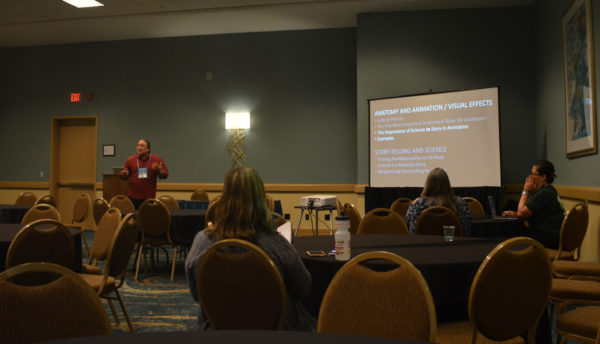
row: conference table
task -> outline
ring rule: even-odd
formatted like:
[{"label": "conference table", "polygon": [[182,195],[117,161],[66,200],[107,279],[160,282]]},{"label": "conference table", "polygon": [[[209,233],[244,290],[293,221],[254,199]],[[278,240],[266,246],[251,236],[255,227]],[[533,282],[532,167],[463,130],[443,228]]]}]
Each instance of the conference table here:
[{"label": "conference table", "polygon": [[[25,226],[21,224],[8,224],[0,223],[0,272],[5,270],[6,264],[6,258],[9,247],[13,239],[19,231],[19,230]],[[76,272],[82,272],[82,244],[81,233],[79,229],[74,227],[69,227],[67,224],[67,228],[71,234],[74,240],[75,250],[75,259],[73,269]]]},{"label": "conference table", "polygon": [[189,248],[191,245],[196,234],[205,228],[205,217],[207,209],[205,208],[192,208],[190,209],[170,210],[171,220],[171,236],[174,242]]},{"label": "conference table", "polygon": [[[353,258],[362,253],[381,250],[391,252],[406,258],[420,270],[428,284],[435,302],[438,319],[442,321],[449,320],[464,320],[468,319],[467,309],[468,297],[472,280],[481,263],[489,252],[503,240],[499,238],[482,238],[456,237],[453,242],[445,242],[442,236],[422,235],[386,235],[382,234],[358,235],[352,234],[351,239],[351,254]],[[306,250],[322,250],[329,253],[334,247],[334,236],[307,236],[295,238],[293,245],[311,274],[313,279],[310,294],[302,302],[311,314],[317,316],[324,293],[332,278],[345,262],[335,260],[335,256],[317,257],[311,257],[307,255]]]},{"label": "conference table", "polygon": [[16,224],[20,223],[26,212],[31,208],[26,206],[20,206],[12,204],[0,204],[0,223],[9,223]]},{"label": "conference table", "polygon": [[[382,234],[360,235],[351,234],[351,257],[371,251],[386,251],[399,255],[408,260],[421,272],[429,287],[434,301],[438,322],[457,321],[468,321],[468,298],[472,281],[479,267],[489,252],[505,239],[496,237],[490,238],[455,237],[453,242],[445,242],[443,236],[427,235],[396,235]],[[312,277],[312,283],[309,295],[302,300],[304,306],[313,316],[318,317],[319,309],[325,292],[334,275],[346,262],[336,260],[331,254],[324,257],[307,256],[307,250],[321,250],[329,253],[334,247],[334,236],[305,236],[294,238],[293,245]],[[537,343],[551,343],[549,317],[545,311],[538,325],[537,336]],[[368,264],[373,270],[383,270],[394,268],[391,263],[380,261],[373,261]]]},{"label": "conference table", "polygon": [[210,202],[206,201],[186,200],[177,200],[178,206],[179,204],[180,209],[207,209]]},{"label": "conference table", "polygon": [[[175,243],[189,248],[191,245],[196,234],[205,228],[205,217],[207,209],[203,208],[185,208],[187,209],[169,210],[171,221],[170,234],[172,239]],[[123,213],[122,216],[124,216],[129,213]]]},{"label": "conference table", "polygon": [[522,219],[506,217],[496,217],[496,218],[484,216],[485,217],[473,217],[471,224],[471,237],[490,238],[496,237],[511,238],[513,237],[527,235],[526,228],[524,227],[524,223]]},{"label": "conference table", "polygon": [[234,343],[257,344],[279,344],[283,343],[291,344],[407,344],[427,343],[414,341],[385,338],[329,334],[323,334],[312,332],[245,330],[222,330],[216,331],[170,332],[125,334],[65,339],[53,341],[46,343],[83,344],[99,344],[103,343],[118,344],[132,344],[196,343],[227,344]]}]

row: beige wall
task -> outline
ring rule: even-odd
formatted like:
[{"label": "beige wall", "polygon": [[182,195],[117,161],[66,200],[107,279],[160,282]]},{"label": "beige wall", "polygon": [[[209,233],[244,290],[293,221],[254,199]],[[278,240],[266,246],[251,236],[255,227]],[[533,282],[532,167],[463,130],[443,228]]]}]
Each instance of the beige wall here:
[{"label": "beige wall", "polygon": [[[365,185],[339,184],[266,184],[267,193],[277,200],[281,200],[284,214],[289,214],[295,232],[298,223],[300,210],[294,207],[300,204],[300,197],[316,194],[322,194],[335,195],[343,203],[351,203],[358,207],[360,214],[364,216],[365,203],[364,194]],[[577,203],[587,203],[589,212],[589,223],[587,233],[582,245],[581,257],[582,261],[600,262],[600,188],[595,187],[565,186],[555,185],[567,210]],[[49,183],[27,182],[0,182],[0,204],[12,204],[22,191],[32,191],[39,197],[49,192]],[[217,196],[222,190],[222,184],[199,184],[159,183],[158,195],[168,194],[177,199],[189,199],[194,190],[202,189],[208,192],[211,198]],[[518,199],[523,185],[505,185],[505,199]],[[319,234],[326,234],[329,228],[329,221],[324,220],[324,215],[329,212],[319,212]],[[308,235],[312,233],[311,222],[303,219],[300,224],[300,235]],[[97,183],[97,197],[102,196],[102,183]],[[337,215],[334,210],[333,216]]]}]

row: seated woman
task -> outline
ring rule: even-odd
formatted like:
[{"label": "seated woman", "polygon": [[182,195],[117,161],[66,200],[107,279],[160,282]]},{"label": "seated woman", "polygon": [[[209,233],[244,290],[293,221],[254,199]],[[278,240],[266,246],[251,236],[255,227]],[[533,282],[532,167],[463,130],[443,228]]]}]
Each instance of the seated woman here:
[{"label": "seated woman", "polygon": [[526,219],[529,224],[529,236],[543,244],[546,248],[557,249],[559,244],[559,238],[562,222],[565,216],[565,211],[563,205],[555,188],[551,185],[555,177],[555,170],[553,164],[546,160],[540,160],[535,162],[531,170],[531,174],[526,179],[523,191],[519,203],[517,211],[504,211],[502,215],[509,217],[515,217]]},{"label": "seated woman", "polygon": [[[213,223],[197,234],[185,262],[186,275],[192,295],[197,302],[195,274],[199,260],[204,252],[213,244],[219,240],[233,238],[248,240],[260,247],[273,261],[279,270],[285,283],[288,295],[288,307],[284,324],[284,330],[305,331],[314,331],[316,327],[316,320],[302,306],[300,299],[309,293],[311,284],[311,277],[296,251],[285,238],[275,231],[266,202],[264,187],[262,180],[255,170],[247,167],[241,167],[230,171],[225,175],[224,190],[218,201],[213,204]],[[209,329],[210,325],[204,314],[200,310],[199,319],[200,329]],[[249,281],[249,283],[260,283],[260,281]]]},{"label": "seated woman", "polygon": [[414,233],[415,226],[418,218],[424,210],[434,206],[443,206],[450,209],[455,212],[460,219],[462,230],[464,236],[469,236],[470,232],[472,216],[468,204],[461,198],[455,195],[451,187],[447,173],[441,168],[434,168],[429,172],[422,192],[419,198],[415,199],[408,208],[406,217],[410,232]]}]

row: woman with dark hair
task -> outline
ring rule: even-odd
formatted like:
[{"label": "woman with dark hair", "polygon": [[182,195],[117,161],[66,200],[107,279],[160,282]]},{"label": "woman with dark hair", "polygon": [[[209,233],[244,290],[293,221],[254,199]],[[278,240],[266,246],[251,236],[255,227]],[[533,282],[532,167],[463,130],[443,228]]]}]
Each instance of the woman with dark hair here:
[{"label": "woman with dark hair", "polygon": [[[195,274],[201,257],[206,250],[216,242],[220,240],[233,238],[247,240],[259,246],[273,261],[280,272],[285,283],[288,296],[288,307],[284,324],[284,330],[305,331],[314,331],[316,327],[316,320],[302,306],[300,299],[309,293],[311,284],[311,276],[295,250],[287,240],[277,232],[273,225],[272,216],[266,201],[263,181],[255,170],[247,167],[241,167],[229,171],[225,177],[223,193],[211,206],[212,216],[212,221],[205,230],[197,233],[185,262],[186,274],[192,296],[197,301]],[[199,318],[200,329],[209,329],[209,323],[200,309]],[[260,283],[260,281],[248,281],[248,283]]]},{"label": "woman with dark hair", "polygon": [[426,180],[424,188],[419,198],[415,199],[410,205],[407,211],[407,220],[411,234],[414,233],[416,222],[418,218],[424,210],[434,206],[443,206],[455,212],[460,219],[462,230],[464,236],[469,236],[470,232],[472,216],[468,204],[461,198],[455,195],[453,191],[447,174],[443,168],[434,168],[429,173]]},{"label": "woman with dark hair", "polygon": [[535,162],[531,170],[531,174],[526,179],[525,184],[519,202],[518,211],[504,211],[502,216],[511,217],[517,217],[522,219],[526,219],[529,224],[529,236],[537,240],[547,248],[558,249],[560,230],[565,214],[565,210],[556,189],[551,185],[556,177],[554,167],[552,163],[546,160],[540,160]]}]

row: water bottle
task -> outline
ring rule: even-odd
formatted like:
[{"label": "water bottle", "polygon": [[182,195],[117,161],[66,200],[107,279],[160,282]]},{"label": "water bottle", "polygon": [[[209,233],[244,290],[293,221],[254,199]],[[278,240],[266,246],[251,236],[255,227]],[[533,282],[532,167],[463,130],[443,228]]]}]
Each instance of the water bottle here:
[{"label": "water bottle", "polygon": [[336,230],[335,235],[335,259],[341,261],[345,261],[350,259],[351,253],[350,244],[350,240],[351,236],[349,231],[350,225],[350,221],[349,217],[345,216],[337,216],[335,219],[335,226]]}]

